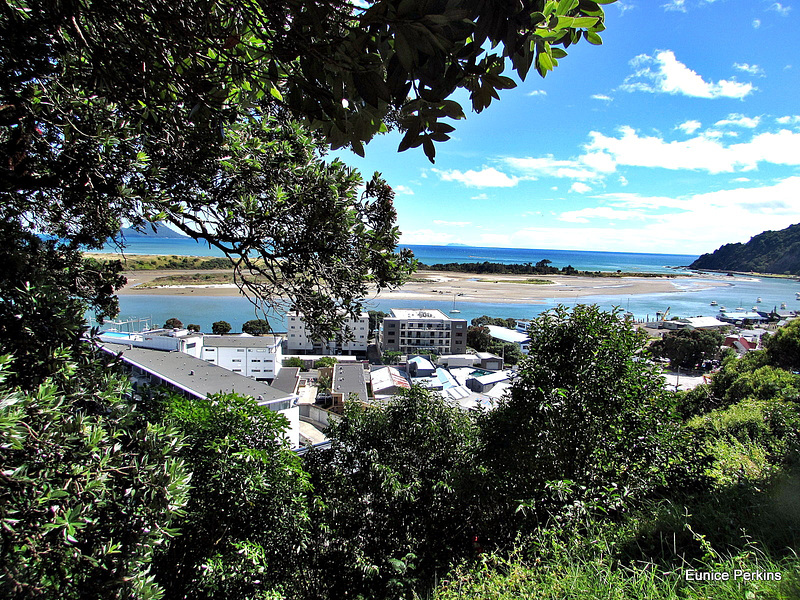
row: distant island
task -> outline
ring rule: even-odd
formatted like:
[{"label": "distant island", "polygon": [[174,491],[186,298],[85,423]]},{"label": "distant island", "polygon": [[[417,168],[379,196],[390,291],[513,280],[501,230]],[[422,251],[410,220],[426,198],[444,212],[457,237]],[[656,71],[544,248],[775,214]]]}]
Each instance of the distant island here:
[{"label": "distant island", "polygon": [[726,271],[757,272],[761,273],[791,275],[800,275],[800,224],[794,224],[785,229],[777,231],[766,231],[753,237],[745,244],[739,243],[725,244],[712,253],[703,255],[691,264],[689,268]]},{"label": "distant island", "polygon": [[168,239],[185,239],[189,237],[172,229],[162,223],[154,223],[155,231],[153,231],[153,227],[149,226],[143,231],[138,231],[132,228],[121,228],[121,234],[123,237],[128,239],[135,238]]}]

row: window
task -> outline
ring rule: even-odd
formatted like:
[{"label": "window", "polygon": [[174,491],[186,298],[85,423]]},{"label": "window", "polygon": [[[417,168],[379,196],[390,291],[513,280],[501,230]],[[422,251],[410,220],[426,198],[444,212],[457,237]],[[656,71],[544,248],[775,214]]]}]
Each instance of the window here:
[{"label": "window", "polygon": [[260,369],[251,369],[251,372],[255,373],[257,372],[261,372]]},{"label": "window", "polygon": [[237,352],[242,353],[246,351],[243,349],[237,349]]},{"label": "window", "polygon": [[261,361],[261,359],[251,359],[251,361],[249,362],[256,363],[260,363]]},{"label": "window", "polygon": [[191,349],[196,347],[196,343],[194,341],[193,343],[187,344],[186,347],[187,349]]},{"label": "window", "polygon": [[234,372],[241,373],[241,369],[233,369],[232,371]]},{"label": "window", "polygon": [[240,363],[243,361],[240,359],[232,359],[231,363],[232,362],[236,363]]}]

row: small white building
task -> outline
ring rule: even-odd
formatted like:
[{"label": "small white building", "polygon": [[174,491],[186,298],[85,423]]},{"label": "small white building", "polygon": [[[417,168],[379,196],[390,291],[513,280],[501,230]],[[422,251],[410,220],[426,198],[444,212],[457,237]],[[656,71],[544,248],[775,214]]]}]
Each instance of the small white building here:
[{"label": "small white building", "polygon": [[517,345],[522,353],[526,355],[529,353],[529,345],[530,341],[528,335],[508,328],[497,326],[487,325],[490,334],[493,338],[498,339],[504,342],[513,343]]},{"label": "small white building", "polygon": [[287,315],[286,349],[288,354],[312,354],[325,355],[348,354],[366,354],[369,335],[369,315],[365,311],[356,318],[350,318],[345,321],[341,334],[341,338],[325,340],[317,338],[312,338],[306,328],[304,316],[296,311],[290,311]]},{"label": "small white building", "polygon": [[190,331],[186,329],[157,329],[141,332],[129,332],[103,331],[98,334],[98,339],[103,342],[110,343],[126,344],[135,347],[182,352],[191,356],[200,357],[203,341],[203,334]]}]

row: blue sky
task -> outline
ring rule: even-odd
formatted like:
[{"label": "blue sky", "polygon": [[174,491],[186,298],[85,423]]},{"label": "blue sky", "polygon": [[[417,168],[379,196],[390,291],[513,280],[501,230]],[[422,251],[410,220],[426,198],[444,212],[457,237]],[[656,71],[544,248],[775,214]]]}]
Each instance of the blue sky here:
[{"label": "blue sky", "polygon": [[[383,135],[368,144],[364,160],[348,152],[333,152],[367,176],[380,171],[394,189],[402,244],[461,243],[480,246],[701,254],[729,242],[745,242],[760,231],[783,228],[800,221],[800,6],[763,0],[620,0],[607,7],[603,46],[579,43],[544,80],[533,71],[516,89],[501,91],[501,99],[480,114],[467,112],[467,120],[456,121],[452,141],[437,145],[436,163],[432,165],[418,148],[397,154],[400,134]],[[468,97],[455,97],[468,110]]]}]

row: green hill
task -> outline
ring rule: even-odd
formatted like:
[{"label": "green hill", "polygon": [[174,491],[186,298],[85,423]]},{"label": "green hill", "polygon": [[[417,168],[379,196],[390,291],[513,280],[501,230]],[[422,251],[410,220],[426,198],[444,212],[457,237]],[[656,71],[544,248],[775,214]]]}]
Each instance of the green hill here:
[{"label": "green hill", "polygon": [[712,253],[703,255],[689,266],[695,269],[704,269],[738,271],[749,271],[767,273],[800,275],[800,224],[796,224],[780,231],[767,231],[753,237],[746,244],[736,243],[724,245]]}]

